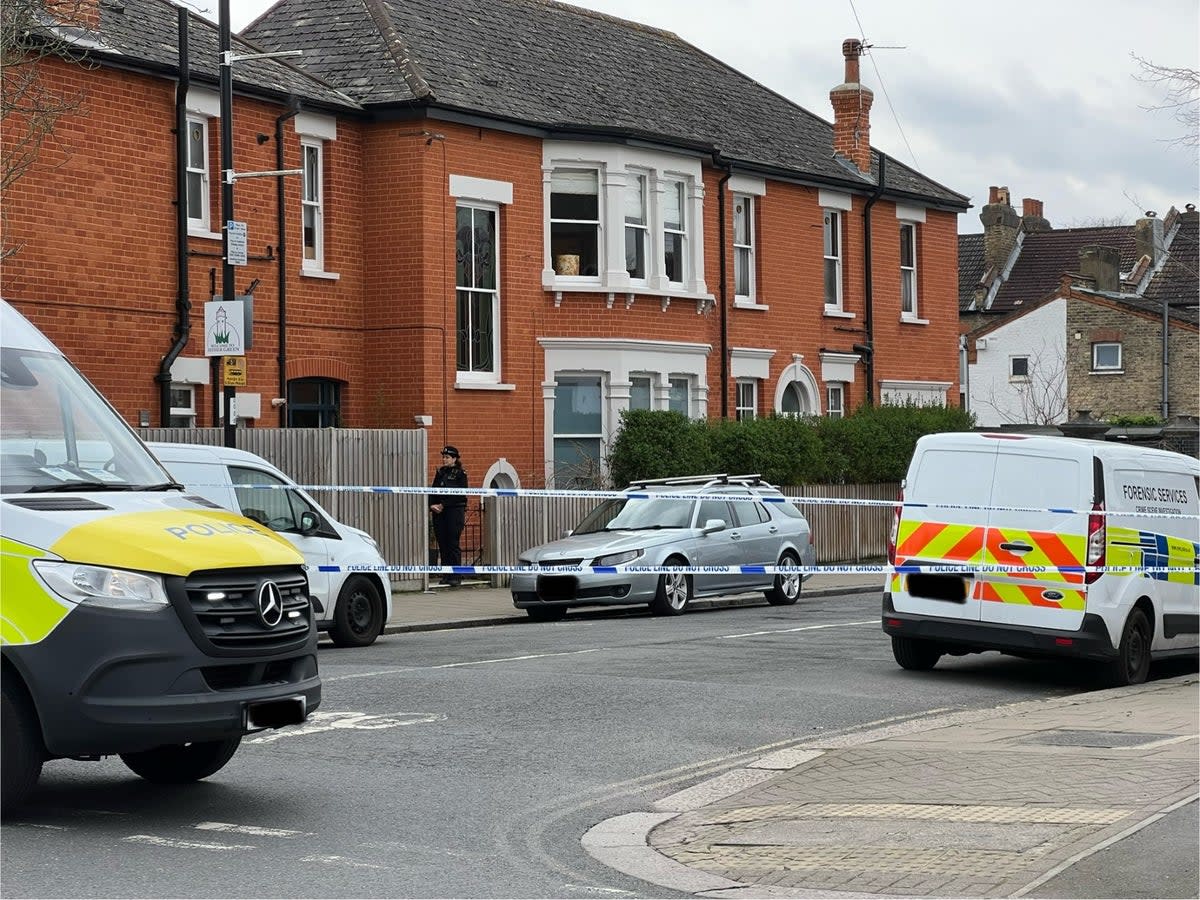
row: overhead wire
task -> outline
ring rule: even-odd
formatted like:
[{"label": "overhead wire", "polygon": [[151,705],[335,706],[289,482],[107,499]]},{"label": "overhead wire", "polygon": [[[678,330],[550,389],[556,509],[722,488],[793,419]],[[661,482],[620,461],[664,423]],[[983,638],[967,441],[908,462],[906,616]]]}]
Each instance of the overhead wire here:
[{"label": "overhead wire", "polygon": [[[921,167],[913,150],[888,93],[881,74],[872,54],[868,52],[865,54],[869,57],[879,85],[901,137],[913,162],[914,169],[920,173]],[[850,6],[858,27],[864,51],[869,51],[872,47],[867,41],[864,29],[853,0],[847,0]]]}]

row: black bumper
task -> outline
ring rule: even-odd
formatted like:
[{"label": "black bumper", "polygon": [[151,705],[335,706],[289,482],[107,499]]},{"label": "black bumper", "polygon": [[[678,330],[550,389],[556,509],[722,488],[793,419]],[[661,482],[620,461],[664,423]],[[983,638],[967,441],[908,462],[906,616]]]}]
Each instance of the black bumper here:
[{"label": "black bumper", "polygon": [[36,706],[47,751],[53,756],[97,756],[140,751],[167,744],[225,739],[254,729],[254,717],[261,723],[276,721],[282,709],[299,708],[299,701],[263,707],[259,704],[303,698],[305,715],[320,706],[321,688],[317,663],[317,635],[313,628],[283,651],[215,657],[201,651],[171,606],[150,614],[81,607],[74,609],[46,639],[36,644],[4,647],[4,655],[22,677]]},{"label": "black bumper", "polygon": [[994,650],[1019,656],[1040,657],[1065,657],[1102,661],[1114,659],[1117,654],[1103,619],[1095,614],[1085,614],[1080,629],[1075,632],[935,617],[894,611],[891,592],[883,592],[882,624],[884,632],[890,635],[934,642],[944,646],[948,652],[978,652]]}]

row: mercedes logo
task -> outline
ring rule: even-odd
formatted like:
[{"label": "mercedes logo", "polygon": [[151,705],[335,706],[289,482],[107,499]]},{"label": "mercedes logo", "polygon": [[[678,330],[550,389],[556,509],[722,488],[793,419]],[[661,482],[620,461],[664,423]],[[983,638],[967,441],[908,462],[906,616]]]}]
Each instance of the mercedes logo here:
[{"label": "mercedes logo", "polygon": [[272,581],[266,581],[260,586],[257,599],[258,613],[260,620],[265,627],[272,628],[279,624],[283,615],[283,602],[279,587]]}]

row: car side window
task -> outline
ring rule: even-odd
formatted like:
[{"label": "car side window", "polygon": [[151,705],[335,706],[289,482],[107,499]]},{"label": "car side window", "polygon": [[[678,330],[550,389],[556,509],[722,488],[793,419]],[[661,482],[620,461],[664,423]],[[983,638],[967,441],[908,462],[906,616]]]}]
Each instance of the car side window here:
[{"label": "car side window", "polygon": [[243,514],[277,531],[300,531],[300,515],[306,511],[315,511],[296,491],[290,490],[256,488],[251,486],[258,485],[284,486],[286,482],[266,472],[259,470],[234,466],[230,466],[229,471],[239,505]]},{"label": "car side window", "polygon": [[733,522],[728,508],[729,504],[723,500],[709,499],[711,500],[702,500],[699,504],[696,522],[696,527],[703,527],[709,519],[719,519],[724,521],[728,527]]},{"label": "car side window", "polygon": [[746,501],[742,500],[730,503],[732,509],[736,525],[742,527],[757,525],[767,521],[769,517],[761,501]]}]

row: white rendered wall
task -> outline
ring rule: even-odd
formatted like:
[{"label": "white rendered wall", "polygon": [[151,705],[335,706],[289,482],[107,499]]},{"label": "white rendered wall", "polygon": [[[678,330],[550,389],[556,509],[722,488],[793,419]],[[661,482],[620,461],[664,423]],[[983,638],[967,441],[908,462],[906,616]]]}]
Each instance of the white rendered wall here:
[{"label": "white rendered wall", "polygon": [[[969,407],[980,427],[992,427],[1012,423],[1035,423],[1037,411],[1053,411],[1050,424],[1065,421],[1067,417],[1065,403],[1059,404],[1053,398],[1066,396],[1066,300],[1059,298],[990,332],[982,339],[987,341],[986,349],[977,349],[976,362],[969,366]],[[1031,377],[1029,384],[1010,381],[1010,357],[1028,355]],[[1022,400],[1023,389],[1030,400]]]}]

